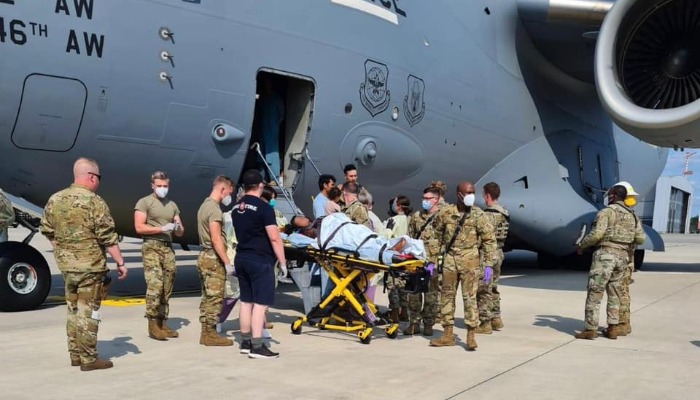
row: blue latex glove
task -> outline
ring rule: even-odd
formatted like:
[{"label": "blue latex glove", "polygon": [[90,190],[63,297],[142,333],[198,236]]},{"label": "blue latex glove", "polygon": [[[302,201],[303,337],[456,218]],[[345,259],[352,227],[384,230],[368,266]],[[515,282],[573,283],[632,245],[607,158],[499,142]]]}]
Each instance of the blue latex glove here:
[{"label": "blue latex glove", "polygon": [[493,271],[492,267],[488,266],[487,265],[484,269],[484,275],[483,282],[485,283],[489,283],[491,280],[493,276]]},{"label": "blue latex glove", "polygon": [[434,263],[429,263],[427,267],[424,268],[429,272],[431,277],[434,276],[436,267]]}]

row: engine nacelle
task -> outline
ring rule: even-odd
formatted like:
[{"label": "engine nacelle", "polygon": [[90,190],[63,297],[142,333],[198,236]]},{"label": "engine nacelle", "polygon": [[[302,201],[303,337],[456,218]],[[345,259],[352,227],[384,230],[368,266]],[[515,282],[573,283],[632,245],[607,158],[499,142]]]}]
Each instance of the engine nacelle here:
[{"label": "engine nacelle", "polygon": [[614,121],[627,132],[642,140],[659,146],[681,148],[700,147],[700,48],[700,0],[618,0],[607,14],[598,36],[595,58],[595,73],[597,89],[602,103]]}]

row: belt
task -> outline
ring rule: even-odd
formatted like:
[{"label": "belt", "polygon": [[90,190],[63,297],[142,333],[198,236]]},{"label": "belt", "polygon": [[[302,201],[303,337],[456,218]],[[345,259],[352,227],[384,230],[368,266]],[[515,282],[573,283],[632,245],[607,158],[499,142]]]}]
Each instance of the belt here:
[{"label": "belt", "polygon": [[603,247],[617,249],[626,251],[630,248],[631,244],[632,243],[627,243],[609,242],[610,241],[606,242],[600,243],[598,247]]},{"label": "belt", "polygon": [[150,238],[143,238],[143,242],[147,242],[154,243],[162,244],[166,246],[172,246],[172,244],[170,241],[166,241],[158,239]]}]

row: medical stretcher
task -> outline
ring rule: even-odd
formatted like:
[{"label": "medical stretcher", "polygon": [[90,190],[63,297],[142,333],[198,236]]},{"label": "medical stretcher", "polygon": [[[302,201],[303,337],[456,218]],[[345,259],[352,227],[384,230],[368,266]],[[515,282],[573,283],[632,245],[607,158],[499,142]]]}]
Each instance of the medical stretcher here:
[{"label": "medical stretcher", "polygon": [[355,252],[332,249],[323,251],[312,247],[297,249],[286,247],[288,259],[297,259],[304,258],[308,261],[312,260],[320,265],[327,273],[335,286],[329,294],[305,316],[299,318],[291,324],[292,334],[301,334],[303,324],[307,322],[310,326],[325,330],[332,330],[346,332],[356,332],[362,344],[370,344],[374,327],[385,326],[384,331],[389,338],[397,338],[399,325],[379,316],[377,307],[366,292],[369,285],[375,275],[382,272],[395,277],[402,277],[406,279],[406,290],[410,292],[427,292],[430,273],[426,268],[427,261],[411,258],[395,257],[391,265],[360,259]]}]

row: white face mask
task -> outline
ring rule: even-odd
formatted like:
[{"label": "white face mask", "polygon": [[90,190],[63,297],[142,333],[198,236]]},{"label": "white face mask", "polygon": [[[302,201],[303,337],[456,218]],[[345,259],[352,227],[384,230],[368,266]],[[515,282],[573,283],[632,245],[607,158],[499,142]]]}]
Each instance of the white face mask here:
[{"label": "white face mask", "polygon": [[464,205],[468,207],[472,207],[474,205],[475,201],[475,194],[471,193],[473,194],[468,194],[463,197],[463,201]]},{"label": "white face mask", "polygon": [[158,198],[164,198],[167,196],[168,192],[168,188],[166,187],[156,187],[155,189],[155,193]]},{"label": "white face mask", "polygon": [[232,200],[231,195],[228,195],[221,200],[223,201],[221,201],[224,206],[229,206],[231,204]]}]

